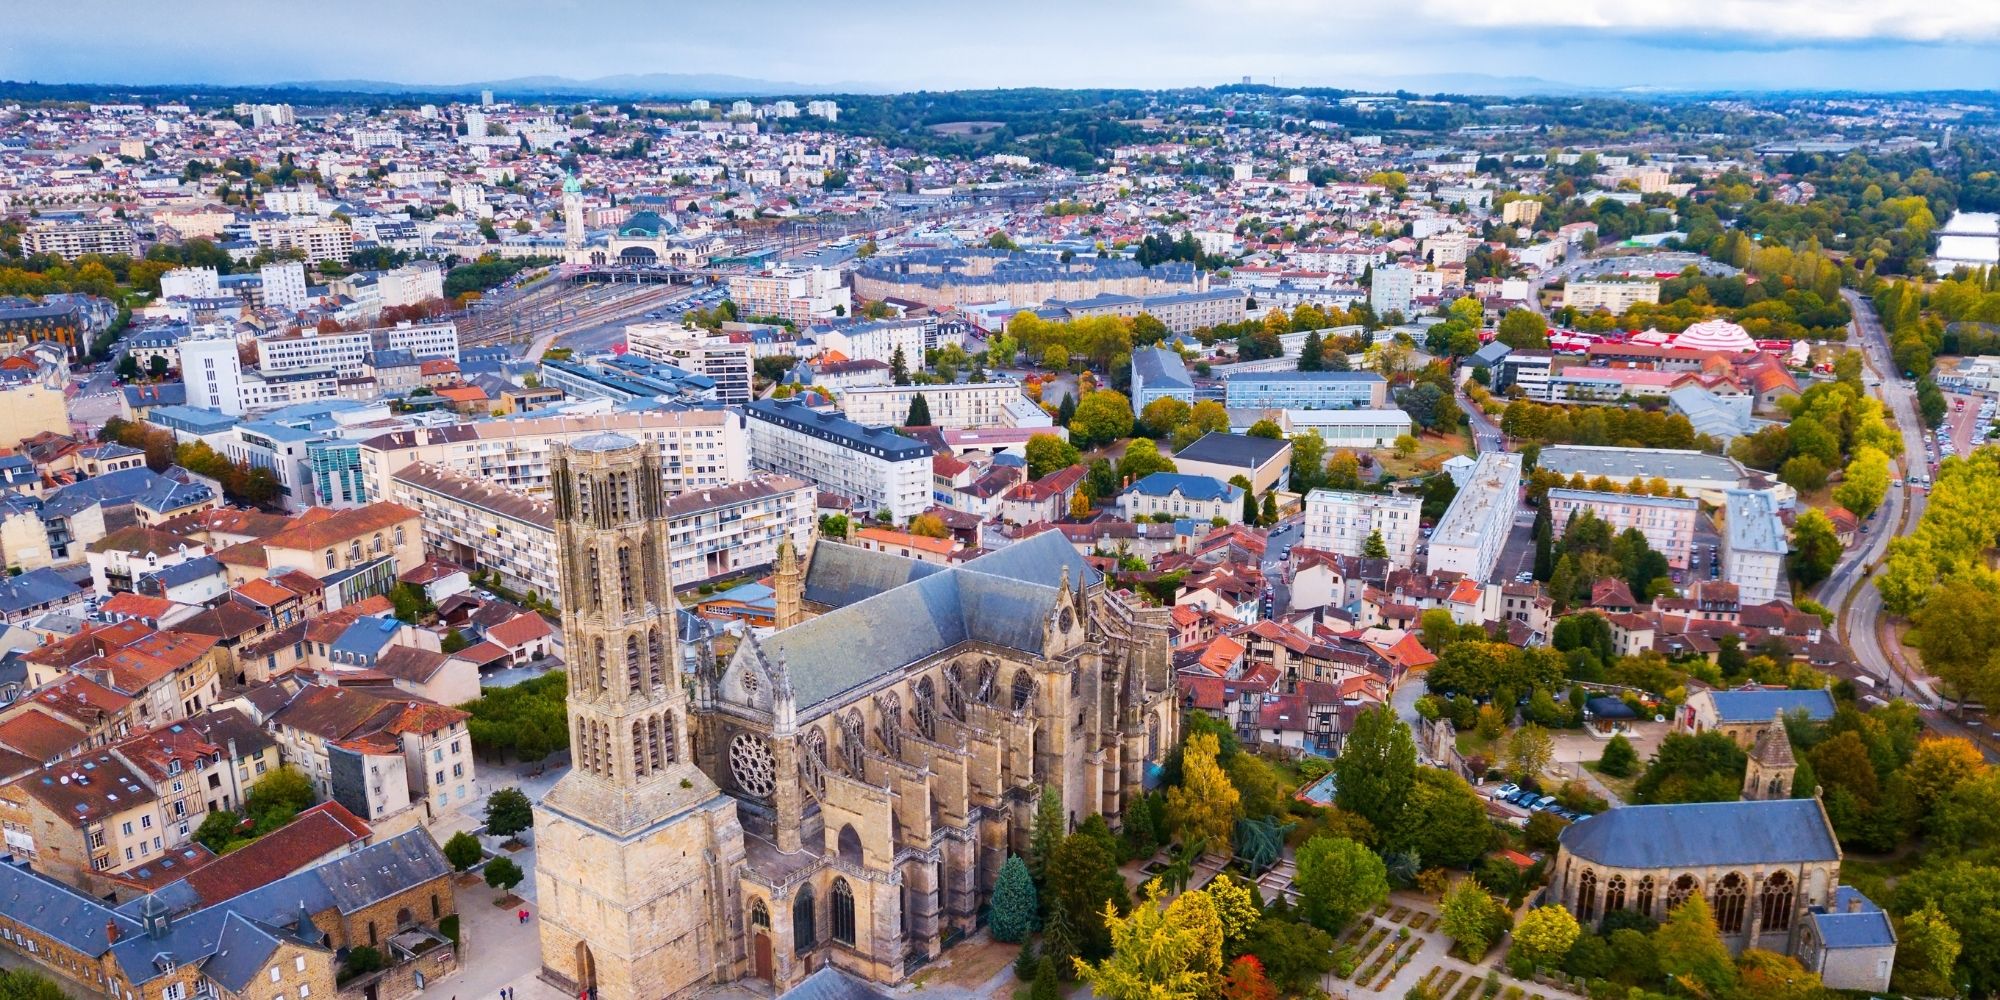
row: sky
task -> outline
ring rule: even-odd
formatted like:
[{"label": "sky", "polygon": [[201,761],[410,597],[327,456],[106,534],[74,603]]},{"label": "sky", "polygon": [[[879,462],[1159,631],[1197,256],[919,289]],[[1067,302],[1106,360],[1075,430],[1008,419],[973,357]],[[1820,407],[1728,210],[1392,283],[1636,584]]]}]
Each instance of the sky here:
[{"label": "sky", "polygon": [[2000,3],[1995,0],[1004,0],[725,0],[341,0],[76,0],[70,3],[13,3],[0,36],[0,78],[46,82],[251,84],[344,79],[445,85],[540,75],[585,79],[624,74],[720,74],[828,88],[876,91],[1021,86],[1174,87],[1254,80],[1284,86],[1383,86],[1530,78],[1583,87],[1701,89],[2000,89]]}]

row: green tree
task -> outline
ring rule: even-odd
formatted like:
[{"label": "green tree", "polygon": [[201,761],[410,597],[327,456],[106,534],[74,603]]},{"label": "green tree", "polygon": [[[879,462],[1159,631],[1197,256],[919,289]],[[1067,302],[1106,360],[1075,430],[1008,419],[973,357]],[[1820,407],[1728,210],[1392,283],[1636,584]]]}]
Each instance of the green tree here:
[{"label": "green tree", "polygon": [[1038,479],[1078,463],[1080,456],[1078,449],[1055,434],[1039,433],[1031,436],[1025,447],[1025,455],[1028,465],[1028,473],[1031,479]]},{"label": "green tree", "polygon": [[1283,914],[1267,913],[1252,926],[1242,945],[1242,950],[1257,957],[1263,965],[1266,975],[1285,997],[1313,996],[1323,976],[1334,968],[1336,945],[1333,937],[1315,926],[1286,918]]},{"label": "green tree", "polygon": [[1634,797],[1637,802],[1646,803],[1733,801],[1739,798],[1748,754],[1726,734],[1712,730],[1698,734],[1670,733],[1662,741],[1652,761],[1635,786]]},{"label": "green tree", "polygon": [[1616,734],[1606,743],[1599,761],[1599,771],[1606,775],[1619,778],[1628,777],[1636,771],[1638,763],[1636,752],[1629,741],[1623,734]]},{"label": "green tree", "polygon": [[1808,508],[1796,518],[1793,528],[1793,549],[1789,564],[1792,576],[1803,587],[1811,587],[1827,577],[1839,559],[1842,549],[1832,523],[1822,511],[1816,508]]},{"label": "green tree", "polygon": [[477,838],[464,831],[457,831],[443,846],[443,854],[456,870],[463,872],[478,864],[483,857],[483,850]]},{"label": "green tree", "polygon": [[908,362],[902,349],[899,347],[894,350],[891,360],[891,377],[893,385],[905,386],[910,384]]},{"label": "green tree", "polygon": [[1554,569],[1555,563],[1551,517],[1548,504],[1544,502],[1536,511],[1532,532],[1534,547],[1533,575],[1535,580],[1548,581]]},{"label": "green tree", "polygon": [[1076,412],[1069,425],[1072,440],[1080,447],[1095,447],[1130,435],[1134,425],[1134,418],[1128,399],[1121,393],[1108,389],[1099,389],[1088,393],[1077,405]]},{"label": "green tree", "polygon": [[1253,424],[1246,432],[1246,436],[1275,440],[1283,440],[1285,436],[1281,427],[1274,421],[1267,419],[1261,419]]},{"label": "green tree", "polygon": [[245,795],[244,805],[246,813],[256,821],[255,831],[258,836],[267,833],[289,822],[300,812],[313,803],[313,794],[310,779],[298,768],[287,765],[270,772],[253,784]]},{"label": "green tree", "polygon": [[926,427],[931,425],[931,417],[926,396],[922,393],[918,393],[913,397],[904,425],[910,427]]},{"label": "green tree", "polygon": [[1263,526],[1268,527],[1276,524],[1278,520],[1278,513],[1276,505],[1276,492],[1274,488],[1263,496],[1260,521]]},{"label": "green tree", "polygon": [[1402,826],[1381,832],[1393,848],[1415,852],[1426,865],[1470,867],[1493,846],[1494,830],[1485,812],[1485,801],[1462,779],[1448,770],[1427,767],[1418,769],[1403,814]]},{"label": "green tree", "polygon": [[1372,531],[1364,544],[1363,556],[1369,558],[1386,559],[1389,554],[1384,540],[1379,529]]},{"label": "green tree", "polygon": [[510,786],[496,790],[489,795],[485,813],[487,831],[491,836],[510,837],[532,827],[534,820],[532,804],[526,795],[517,788]]},{"label": "green tree", "polygon": [[1666,921],[1654,932],[1652,940],[1661,973],[1692,996],[1715,998],[1727,996],[1736,984],[1736,969],[1706,901],[1700,893],[1694,893],[1673,910]]},{"label": "green tree", "polygon": [[1441,901],[1439,911],[1439,927],[1468,961],[1479,962],[1504,926],[1505,909],[1473,879],[1466,878],[1457,881]]},{"label": "green tree", "polygon": [[1552,762],[1554,750],[1552,737],[1540,725],[1530,724],[1515,729],[1508,737],[1504,754],[1509,776],[1516,781],[1537,780]]},{"label": "green tree", "polygon": [[1184,893],[1169,902],[1157,895],[1158,884],[1151,885],[1148,898],[1125,916],[1106,916],[1113,951],[1099,963],[1076,963],[1080,978],[1089,986],[1093,995],[1111,1000],[1202,1000],[1215,994],[1221,985],[1222,960],[1221,927],[1210,898],[1199,890]]},{"label": "green tree", "polygon": [[1260,757],[1251,754],[1237,753],[1230,758],[1226,768],[1229,780],[1239,796],[1241,814],[1252,818],[1279,815],[1287,811],[1292,799],[1293,788],[1286,783],[1275,767]]},{"label": "green tree", "polygon": [[1117,858],[1099,839],[1079,832],[1064,838],[1051,854],[1043,884],[1043,893],[1052,911],[1058,907],[1074,927],[1077,953],[1086,958],[1101,958],[1111,952],[1110,930],[1105,921],[1105,911],[1121,912],[1127,904],[1126,884],[1117,867]]},{"label": "green tree", "polygon": [[1003,864],[997,877],[989,909],[989,927],[995,939],[1004,942],[1018,942],[1038,928],[1038,900],[1033,878],[1025,862],[1018,855],[1010,855]]},{"label": "green tree", "polygon": [[1322,836],[1311,837],[1297,852],[1295,885],[1301,894],[1301,911],[1308,922],[1328,933],[1337,934],[1356,917],[1384,901],[1388,893],[1387,871],[1382,859],[1351,838]]},{"label": "green tree", "polygon": [[502,892],[509,892],[524,879],[525,874],[521,868],[508,857],[496,857],[485,865],[484,875],[486,883],[491,887]]},{"label": "green tree", "polygon": [[1580,927],[1575,917],[1561,904],[1533,908],[1523,914],[1516,922],[1514,930],[1514,949],[1538,966],[1550,966],[1561,960],[1568,952],[1580,934]]},{"label": "green tree", "polygon": [[1405,806],[1416,781],[1416,748],[1409,728],[1400,721],[1389,706],[1379,705],[1361,711],[1334,764],[1336,779],[1336,803],[1342,810],[1358,815],[1378,831],[1398,830]]},{"label": "green tree", "polygon": [[1496,330],[1496,339],[1514,349],[1534,349],[1547,347],[1547,323],[1540,315],[1524,308],[1517,307],[1509,310],[1502,316]]},{"label": "green tree", "polygon": [[1044,784],[1040,793],[1030,841],[1027,863],[1031,873],[1039,884],[1046,886],[1046,870],[1049,860],[1065,836],[1066,824],[1060,792],[1054,784]]},{"label": "green tree", "polygon": [[1134,481],[1157,472],[1173,472],[1177,470],[1176,464],[1170,459],[1162,455],[1153,441],[1145,438],[1133,438],[1127,445],[1117,467],[1118,476],[1127,481]]},{"label": "green tree", "polygon": [[1169,439],[1189,419],[1191,410],[1187,403],[1175,397],[1163,396],[1147,404],[1141,412],[1140,421],[1146,433],[1156,439]]},{"label": "green tree", "polygon": [[472,645],[472,641],[456,628],[450,628],[441,641],[440,650],[447,654],[456,653]]},{"label": "green tree", "polygon": [[207,813],[194,835],[195,839],[216,854],[223,854],[238,837],[243,819],[234,812],[227,810],[213,810]]},{"label": "green tree", "polygon": [[141,375],[141,369],[139,361],[135,356],[128,353],[123,356],[116,367],[116,372],[120,378],[128,382],[138,379]]},{"label": "green tree", "polygon": [[1908,995],[1927,996],[1955,995],[1954,969],[1962,948],[1960,937],[1937,906],[1927,904],[1896,921],[1897,946],[1892,990]]},{"label": "green tree", "polygon": [[1044,955],[1037,963],[1034,977],[1028,1000],[1061,1000],[1062,995],[1061,982],[1054,962]]},{"label": "green tree", "polygon": [[1307,332],[1303,343],[1297,369],[1303,372],[1312,372],[1324,370],[1325,366],[1324,351],[1320,335],[1317,331]]}]

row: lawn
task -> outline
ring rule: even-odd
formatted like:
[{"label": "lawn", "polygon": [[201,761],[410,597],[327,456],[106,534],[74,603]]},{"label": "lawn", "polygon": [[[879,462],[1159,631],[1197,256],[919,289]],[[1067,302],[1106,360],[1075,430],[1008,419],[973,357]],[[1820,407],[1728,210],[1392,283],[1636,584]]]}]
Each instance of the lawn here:
[{"label": "lawn", "polygon": [[1628,803],[1632,801],[1633,792],[1639,776],[1635,773],[1632,777],[1620,778],[1607,775],[1600,770],[1598,761],[1588,760],[1582,762],[1584,767],[1601,783],[1614,793],[1620,800]]},{"label": "lawn", "polygon": [[1419,449],[1409,458],[1400,457],[1392,449],[1376,450],[1372,454],[1385,473],[1401,480],[1437,472],[1444,461],[1455,455],[1467,454],[1470,449],[1469,439],[1463,432],[1443,436],[1425,434],[1418,437]]}]

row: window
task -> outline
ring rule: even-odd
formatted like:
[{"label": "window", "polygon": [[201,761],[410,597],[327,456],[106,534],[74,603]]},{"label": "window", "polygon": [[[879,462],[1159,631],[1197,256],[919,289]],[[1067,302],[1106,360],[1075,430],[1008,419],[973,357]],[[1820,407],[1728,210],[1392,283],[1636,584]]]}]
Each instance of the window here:
[{"label": "window", "polygon": [[151,815],[141,817],[141,827],[145,829],[151,829],[153,825]]},{"label": "window", "polygon": [[832,932],[834,940],[850,946],[855,943],[855,919],[854,900],[849,886],[845,878],[835,878],[832,888]]},{"label": "window", "polygon": [[1794,888],[1789,874],[1778,870],[1766,879],[1762,888],[1759,909],[1762,915],[1762,931],[1783,931],[1789,929],[1794,905]]},{"label": "window", "polygon": [[275,983],[281,981],[282,974],[280,968],[275,966],[269,969],[269,976],[271,981]]},{"label": "window", "polygon": [[298,990],[298,996],[303,1000],[311,995],[310,984],[301,984]]},{"label": "window", "polygon": [[128,821],[121,824],[121,833],[126,836],[131,836],[134,832],[132,824]]},{"label": "window", "polygon": [[163,991],[163,1000],[184,1000],[186,995],[185,984],[180,982],[174,982],[166,985]]}]

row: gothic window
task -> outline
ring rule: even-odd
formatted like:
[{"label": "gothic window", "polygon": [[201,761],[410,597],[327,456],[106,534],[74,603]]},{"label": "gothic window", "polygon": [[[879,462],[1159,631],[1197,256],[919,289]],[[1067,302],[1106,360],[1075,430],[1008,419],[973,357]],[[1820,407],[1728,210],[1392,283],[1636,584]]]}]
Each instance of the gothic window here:
[{"label": "gothic window", "polygon": [[622,608],[629,609],[633,606],[633,569],[630,546],[622,544],[618,550],[619,591]]},{"label": "gothic window", "polygon": [[827,742],[825,732],[818,728],[809,728],[805,738],[805,751],[801,756],[801,764],[808,786],[816,796],[824,798],[826,784],[827,754]]},{"label": "gothic window", "polygon": [[851,709],[840,718],[841,736],[841,752],[844,764],[850,777],[863,780],[865,774],[864,765],[866,750],[863,720],[858,710]]},{"label": "gothic window", "polygon": [[636,633],[627,634],[625,650],[628,693],[636,694],[641,690],[643,674],[643,665],[640,640]]},{"label": "gothic window", "polygon": [[762,899],[758,899],[753,902],[750,914],[750,923],[753,928],[769,930],[771,926],[771,919],[766,903]]},{"label": "gothic window", "polygon": [[660,758],[662,766],[673,764],[677,759],[677,755],[674,714],[670,710],[659,717],[660,733],[659,743],[660,747]]},{"label": "gothic window", "polygon": [[1777,871],[1765,880],[1760,894],[1761,926],[1762,931],[1784,931],[1789,929],[1794,906],[1795,890],[1792,880],[1787,872]]},{"label": "gothic window", "polygon": [[1669,887],[1666,896],[1667,909],[1669,913],[1690,897],[1697,890],[1697,883],[1692,875],[1685,874],[1677,878]]},{"label": "gothic window", "polygon": [[633,773],[634,778],[643,777],[649,773],[648,762],[646,726],[644,720],[635,720],[632,729]]},{"label": "gothic window", "polygon": [[602,636],[594,639],[594,646],[596,666],[596,687],[592,694],[601,694],[608,689],[608,651]]},{"label": "gothic window", "polygon": [[1627,885],[1624,875],[1614,875],[1609,878],[1606,888],[1604,907],[1606,914],[1626,908]]},{"label": "gothic window", "polygon": [[793,928],[795,951],[802,953],[816,945],[815,897],[810,885],[802,885],[792,904]]},{"label": "gothic window", "polygon": [[1075,614],[1073,608],[1065,605],[1060,612],[1059,621],[1059,630],[1066,635],[1073,629],[1075,622]]},{"label": "gothic window", "polygon": [[588,573],[590,602],[589,610],[601,612],[603,605],[601,567],[598,553],[594,548],[589,552],[588,563]]},{"label": "gothic window", "polygon": [[886,754],[890,756],[900,756],[900,739],[902,722],[900,700],[896,693],[892,691],[875,696],[878,718],[877,734]]},{"label": "gothic window", "polygon": [[649,683],[656,691],[665,687],[665,664],[666,658],[661,629],[656,625],[648,631],[648,649]]},{"label": "gothic window", "polygon": [[761,798],[769,796],[775,788],[774,760],[769,748],[762,739],[752,734],[744,733],[735,736],[730,745],[729,760],[732,774],[739,788],[754,797]]},{"label": "gothic window", "polygon": [[998,664],[990,659],[982,662],[974,695],[974,700],[982,704],[993,704],[997,685]]},{"label": "gothic window", "polygon": [[1032,701],[1034,692],[1034,681],[1027,668],[1017,669],[1013,682],[1011,696],[1013,710],[1018,712],[1028,708]]},{"label": "gothic window", "polygon": [[1719,929],[1724,935],[1741,933],[1744,928],[1744,921],[1747,899],[1747,882],[1740,873],[1731,873],[1723,878],[1716,891],[1713,906],[1716,922]]},{"label": "gothic window", "polygon": [[935,739],[935,701],[934,686],[931,678],[927,676],[919,679],[913,693],[912,718],[913,724],[925,739]]},{"label": "gothic window", "polygon": [[953,718],[961,721],[965,720],[965,708],[964,704],[965,692],[961,668],[956,662],[946,666],[944,670],[944,691],[946,712]]},{"label": "gothic window", "polygon": [[1578,921],[1587,923],[1595,919],[1597,899],[1597,877],[1594,870],[1586,869],[1581,873],[1577,898],[1577,911],[1576,916]]},{"label": "gothic window", "polygon": [[1147,734],[1146,755],[1148,759],[1157,759],[1159,754],[1160,738],[1160,730],[1158,718],[1149,716],[1147,720]]},{"label": "gothic window", "polygon": [[754,667],[746,666],[741,676],[740,684],[747,699],[753,699],[758,689],[759,681]]},{"label": "gothic window", "polygon": [[663,716],[655,716],[648,720],[648,744],[650,769],[656,772],[664,768],[666,761],[665,751],[662,740]]},{"label": "gothic window", "polygon": [[1639,913],[1649,917],[1653,916],[1654,898],[1654,879],[1649,875],[1641,878],[1637,886],[1636,903],[1636,908]]},{"label": "gothic window", "polygon": [[845,878],[836,877],[832,885],[832,934],[835,941],[851,946],[855,944],[855,911],[853,895]]}]

